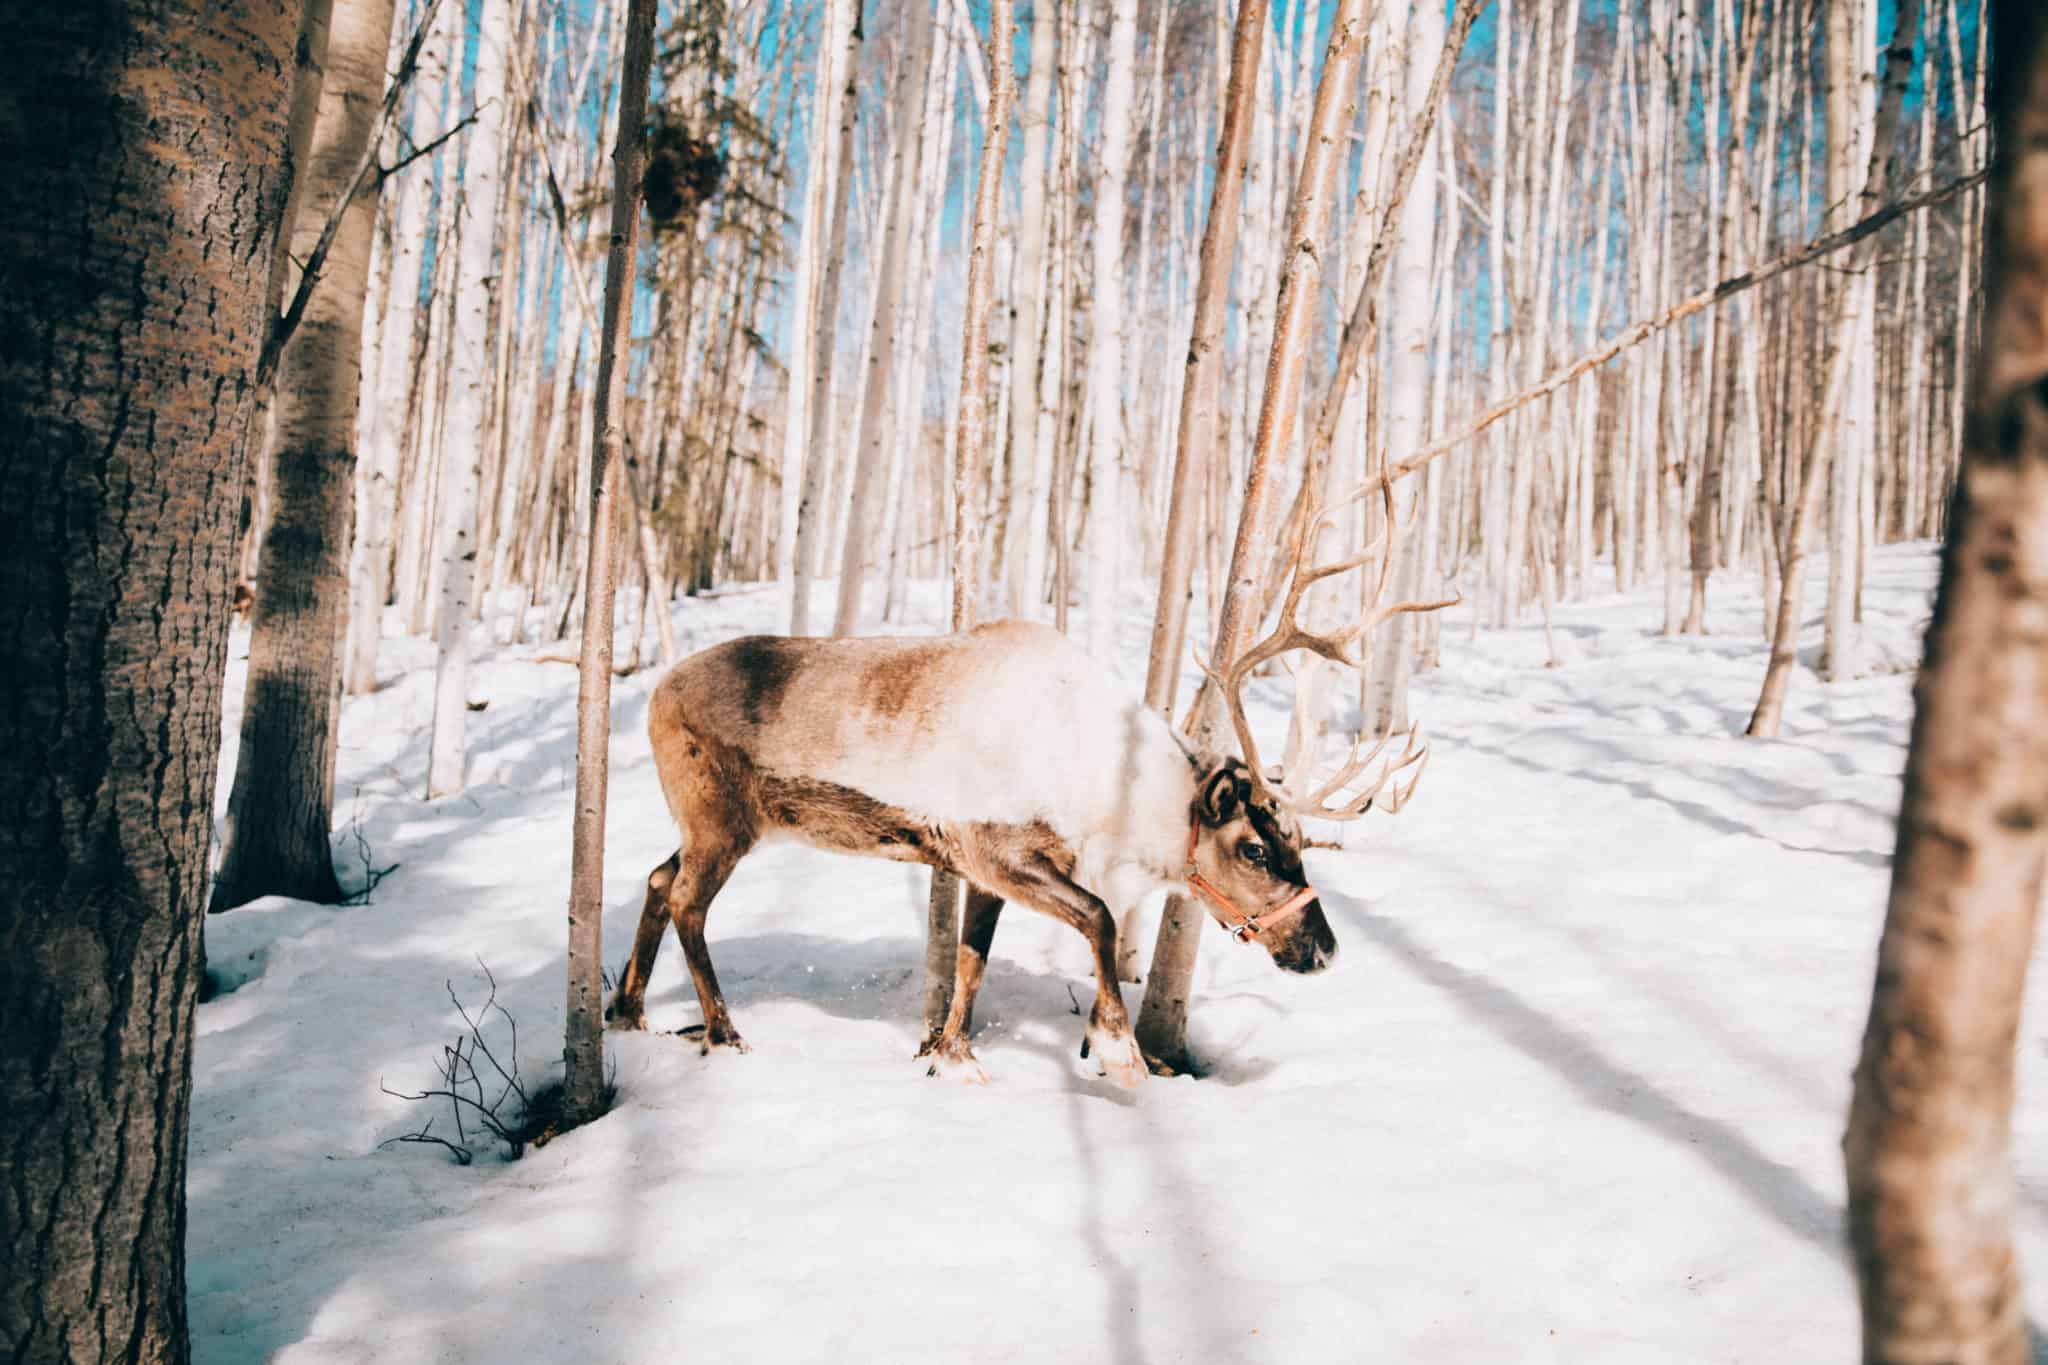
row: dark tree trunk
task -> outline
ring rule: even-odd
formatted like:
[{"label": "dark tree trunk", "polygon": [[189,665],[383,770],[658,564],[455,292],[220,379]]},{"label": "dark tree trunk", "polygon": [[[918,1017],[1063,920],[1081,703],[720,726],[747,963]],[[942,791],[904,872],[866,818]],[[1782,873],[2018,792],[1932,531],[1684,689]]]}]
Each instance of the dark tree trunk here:
[{"label": "dark tree trunk", "polygon": [[[280,359],[275,388],[272,515],[263,533],[237,759],[212,907],[220,911],[270,893],[330,904],[342,899],[329,848],[354,485],[362,323],[376,210],[375,192],[364,192],[343,213],[322,274]],[[393,0],[353,0],[340,6],[330,27],[324,92],[292,237],[292,257],[310,259],[342,194],[353,181],[376,122],[392,19]]]},{"label": "dark tree trunk", "polygon": [[15,5],[0,20],[0,89],[8,93],[0,155],[0,282],[11,316],[0,350],[0,743],[0,1242],[0,1356],[12,1360],[184,1360],[185,1171],[193,1013],[243,447],[270,260],[287,193],[286,114],[297,22],[295,6],[165,3]]},{"label": "dark tree trunk", "polygon": [[1845,1146],[1851,1231],[1860,1281],[1866,1361],[2025,1362],[2031,1353],[2011,1229],[2015,1187],[2009,1161],[2016,1041],[2048,846],[2048,639],[2041,622],[2048,591],[2048,103],[2048,18],[2036,0],[1994,2],[1990,112],[1995,151],[1986,198],[1983,343],[1976,365],[1940,586],[1919,679],[1891,890]]}]

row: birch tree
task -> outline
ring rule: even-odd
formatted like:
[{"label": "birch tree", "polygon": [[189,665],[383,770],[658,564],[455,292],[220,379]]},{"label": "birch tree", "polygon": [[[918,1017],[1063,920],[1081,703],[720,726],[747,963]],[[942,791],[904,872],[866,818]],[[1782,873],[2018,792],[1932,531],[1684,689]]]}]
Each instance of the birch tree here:
[{"label": "birch tree", "polygon": [[1087,594],[1089,617],[1088,650],[1104,668],[1114,670],[1119,565],[1124,535],[1123,492],[1126,475],[1124,458],[1123,289],[1124,213],[1132,144],[1132,88],[1135,82],[1137,0],[1114,0],[1111,11],[1109,61],[1099,119],[1102,141],[1096,181],[1091,284],[1093,299],[1087,382],[1092,501],[1088,520]]},{"label": "birch tree", "polygon": [[[976,624],[983,526],[976,498],[989,444],[989,341],[996,230],[1014,84],[1013,43],[1014,29],[1012,0],[991,0],[988,48],[988,103],[974,208],[963,325],[961,376],[953,483],[951,627],[957,634]],[[977,971],[985,960],[988,943],[960,946],[959,878],[936,868],[931,879],[924,1001],[925,1041],[919,1052],[928,1052],[949,1023],[958,972]],[[955,1031],[964,1034],[965,1020],[961,1018]]]},{"label": "birch tree", "polygon": [[841,49],[829,77],[840,94],[836,103],[836,171],[818,208],[829,211],[829,235],[811,333],[797,342],[811,351],[808,443],[793,543],[791,634],[804,635],[810,632],[810,601],[816,566],[823,554],[821,530],[826,512],[824,492],[837,436],[833,383],[838,309],[853,180],[854,133],[859,101],[855,84],[862,33],[861,0],[847,0],[841,11],[847,19],[844,39],[834,36]]},{"label": "birch tree", "polygon": [[814,358],[811,340],[819,330],[818,298],[831,215],[825,208],[828,188],[839,189],[838,103],[845,93],[845,78],[839,67],[846,53],[840,39],[840,10],[852,0],[824,0],[817,49],[817,76],[808,138],[809,151],[801,218],[801,236],[795,271],[791,326],[798,343],[790,348],[783,452],[777,578],[794,586],[797,526],[812,416],[810,373]]},{"label": "birch tree", "polygon": [[[1832,681],[1854,675],[1856,668],[1854,605],[1863,535],[1858,498],[1872,458],[1876,396],[1870,353],[1872,338],[1870,311],[1875,302],[1874,278],[1868,268],[1838,281],[1837,325],[1844,329],[1848,371],[1832,420],[1834,441],[1829,472],[1829,563],[1821,667],[1822,676]],[[1875,45],[1876,0],[1828,0],[1826,53],[1827,171],[1824,190],[1828,211],[1823,228],[1840,229],[1859,217],[1862,171],[1870,156],[1869,49]]]},{"label": "birch tree", "polygon": [[920,186],[922,137],[917,112],[924,94],[933,30],[930,0],[916,0],[899,14],[906,27],[894,96],[896,183],[885,207],[879,247],[880,260],[861,410],[857,467],[849,495],[844,546],[833,635],[845,636],[860,629],[862,590],[868,553],[872,547],[877,496],[883,491],[889,435],[888,407],[901,344],[898,317],[911,236],[909,220]]},{"label": "birch tree", "polygon": [[1170,716],[1177,691],[1192,582],[1198,498],[1206,471],[1195,466],[1213,461],[1221,399],[1221,372],[1227,310],[1251,131],[1250,110],[1268,14],[1266,0],[1241,0],[1232,34],[1210,205],[1199,250],[1192,328],[1181,379],[1179,428],[1146,683],[1146,704]]},{"label": "birch tree", "polygon": [[[414,337],[432,187],[430,175],[416,173],[402,178],[396,189],[389,268],[393,284],[383,320],[376,370],[359,379],[359,390],[369,394],[360,411],[353,542],[349,565],[349,588],[342,669],[344,690],[353,696],[373,690],[384,609],[391,594],[393,534],[406,420],[413,410],[416,363]],[[436,133],[462,24],[462,7],[444,0],[437,9],[412,93],[412,143],[428,143]],[[460,148],[448,148],[439,153],[453,161]]]},{"label": "birch tree", "polygon": [[590,436],[592,505],[585,595],[586,607],[579,659],[576,782],[568,924],[567,998],[563,1113],[571,1124],[597,1118],[607,1104],[602,1047],[602,963],[603,857],[607,799],[614,594],[617,572],[617,531],[626,366],[620,362],[630,336],[634,268],[643,185],[647,92],[653,53],[657,0],[629,0],[620,87],[618,130],[613,153],[613,189],[594,420]]},{"label": "birch tree", "polygon": [[[1851,379],[1855,334],[1844,322],[1855,297],[1848,289],[1837,290],[1823,335],[1826,339],[1819,404],[1819,431],[1799,473],[1791,517],[1783,538],[1781,580],[1770,659],[1747,733],[1756,738],[1774,738],[1778,731],[1796,653],[1804,591],[1807,531],[1814,517],[1826,470],[1832,425]],[[1873,209],[1891,184],[1896,128],[1918,35],[1921,0],[1900,0],[1895,9],[1894,32],[1886,53],[1883,85],[1871,145],[1871,162],[1862,182],[1862,205]],[[1874,234],[1856,243],[1847,257],[1847,270],[1853,275],[1867,268],[1875,256],[1878,240]]]},{"label": "birch tree", "polygon": [[515,27],[514,0],[482,0],[474,65],[478,118],[467,137],[455,227],[459,238],[454,285],[456,308],[446,413],[439,454],[447,493],[440,533],[441,584],[435,617],[437,658],[426,796],[431,799],[458,793],[466,784],[469,638],[476,561],[477,509],[489,415],[492,363],[490,320],[495,277],[497,206]]},{"label": "birch tree", "polygon": [[[1425,149],[1399,206],[1398,236],[1389,267],[1391,356],[1386,387],[1386,456],[1403,459],[1423,445],[1429,405],[1428,350],[1432,316],[1436,203],[1435,155]],[[1373,706],[1368,721],[1383,735],[1406,728],[1406,694],[1421,617],[1401,614],[1381,627],[1371,653],[1375,675],[1367,680]],[[1432,78],[1445,47],[1442,14],[1433,3],[1423,0],[1407,15],[1403,99],[1405,118],[1413,124],[1429,116]],[[1405,590],[1414,576],[1428,571],[1427,556],[1411,557],[1396,570],[1410,579],[1398,580],[1393,591],[1407,597],[1436,595]],[[1410,480],[1395,495],[1394,514],[1405,519],[1414,513],[1415,481]]]},{"label": "birch tree", "polygon": [[1004,506],[1007,610],[1014,618],[1035,615],[1042,600],[1040,583],[1031,571],[1038,540],[1034,513],[1046,496],[1047,471],[1039,440],[1040,340],[1048,314],[1040,308],[1048,275],[1045,258],[1048,223],[1046,202],[1058,0],[1033,0],[1028,79],[1021,121],[1023,138],[1017,244],[1010,287],[1012,306],[1009,337],[1009,474]]},{"label": "birch tree", "polygon": [[[1256,626],[1254,600],[1261,552],[1272,531],[1270,474],[1275,459],[1285,450],[1296,422],[1342,136],[1353,110],[1348,97],[1364,44],[1365,0],[1337,0],[1285,240],[1289,246],[1276,309],[1274,334],[1248,479],[1212,654],[1216,673],[1225,672]],[[1187,1068],[1186,1011],[1194,951],[1171,938],[1191,939],[1198,926],[1184,910],[1163,918],[1137,1033],[1140,1045],[1154,1062],[1179,1069]],[[1199,698],[1192,734],[1197,743],[1213,749],[1221,737],[1220,701],[1204,706]],[[1246,53],[1256,70],[1256,46]]]}]

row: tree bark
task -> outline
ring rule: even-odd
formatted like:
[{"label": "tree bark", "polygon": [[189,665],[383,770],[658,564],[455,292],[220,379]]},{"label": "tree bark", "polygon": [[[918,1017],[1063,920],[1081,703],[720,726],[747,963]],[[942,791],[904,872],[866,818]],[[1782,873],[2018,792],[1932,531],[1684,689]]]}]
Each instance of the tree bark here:
[{"label": "tree bark", "polygon": [[613,195],[594,414],[590,437],[592,506],[579,667],[576,782],[568,924],[567,1018],[564,1054],[564,1111],[570,1123],[588,1122],[604,1109],[601,928],[618,514],[626,376],[639,211],[642,198],[647,95],[654,43],[656,0],[629,0],[613,161]]},{"label": "tree bark", "polygon": [[280,358],[272,403],[274,502],[263,536],[237,758],[211,906],[220,911],[270,893],[328,904],[342,899],[329,846],[355,468],[362,322],[377,204],[374,188],[342,205],[374,133],[392,24],[393,0],[346,0],[332,17],[321,107],[292,235],[292,256],[308,260],[337,207],[342,213],[318,284]]},{"label": "tree bark", "polygon": [[1851,1233],[1861,1290],[1865,1361],[2024,1362],[2030,1358],[2024,1299],[2011,1238],[2015,1186],[2009,1164],[2016,1039],[2048,844],[2048,645],[2038,623],[2048,588],[2048,16],[2029,0],[1994,2],[1990,114],[1995,154],[1986,202],[1983,345],[1975,364],[1958,485],[1916,700],[1890,895],[1845,1145]]},{"label": "tree bark", "polygon": [[0,22],[0,78],[19,128],[41,131],[0,142],[0,278],[15,313],[0,368],[0,623],[8,646],[0,671],[0,1106],[0,1354],[11,1360],[183,1361],[188,1355],[184,1269],[186,1152],[194,1014],[242,457],[266,312],[266,284],[290,185],[285,138],[298,14],[292,6],[163,4],[148,7],[14,6]]}]

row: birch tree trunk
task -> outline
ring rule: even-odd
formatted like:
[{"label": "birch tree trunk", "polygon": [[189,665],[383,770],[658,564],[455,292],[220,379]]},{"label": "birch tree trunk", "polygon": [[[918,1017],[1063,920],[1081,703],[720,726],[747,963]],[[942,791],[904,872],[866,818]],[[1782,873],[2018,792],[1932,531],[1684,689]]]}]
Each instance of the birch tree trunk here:
[{"label": "birch tree trunk", "polygon": [[1870,1362],[1949,1361],[2019,1365],[2030,1358],[2029,1333],[2012,1236],[2015,1192],[2009,1157],[2016,1044],[2048,843],[2048,646],[2039,627],[2040,603],[2048,593],[2048,256],[2048,15],[2029,0],[1994,0],[1990,116],[1995,154],[1986,200],[1983,345],[1975,363],[1961,473],[1916,700],[1889,902],[1844,1149],[1863,1321],[1863,1359]]},{"label": "birch tree trunk", "polygon": [[569,1123],[585,1123],[602,1113],[607,1103],[602,1044],[602,947],[603,873],[619,492],[627,366],[621,363],[630,338],[635,255],[643,181],[647,92],[654,44],[657,0],[629,0],[613,161],[613,191],[594,417],[590,435],[592,504],[579,670],[576,781],[568,923],[567,1004],[564,1056],[564,1112]]},{"label": "birch tree trunk", "polygon": [[[972,244],[967,275],[953,485],[951,628],[956,633],[972,628],[980,595],[979,577],[982,525],[976,494],[987,455],[989,424],[989,318],[994,270],[994,245],[1014,83],[1012,47],[1014,29],[1012,0],[990,0],[989,97],[974,207]],[[950,872],[934,869],[931,881],[923,1006],[925,1038],[919,1054],[929,1051],[946,1024],[961,960],[959,942],[961,881]]]},{"label": "birch tree trunk", "polygon": [[793,338],[788,369],[788,399],[784,413],[780,520],[777,541],[776,579],[794,585],[796,535],[811,417],[812,340],[819,326],[818,295],[831,214],[826,206],[828,186],[838,188],[837,105],[846,85],[839,67],[843,54],[838,13],[850,0],[824,0],[816,61],[817,75],[808,142],[806,177],[802,201],[802,229],[794,271],[791,325]]},{"label": "birch tree trunk", "polygon": [[838,434],[832,387],[839,296],[854,169],[854,133],[859,103],[856,86],[862,30],[862,0],[843,0],[841,11],[847,20],[843,42],[834,34],[836,57],[829,78],[838,94],[834,107],[837,127],[835,174],[819,207],[829,210],[829,231],[812,331],[803,342],[811,348],[808,444],[793,542],[791,635],[810,634],[810,602],[826,509],[825,489]]},{"label": "birch tree trunk", "polygon": [[329,846],[339,711],[347,562],[353,506],[362,323],[377,205],[377,194],[367,190],[342,206],[370,142],[383,91],[393,0],[344,0],[332,15],[321,106],[291,238],[294,258],[308,260],[337,209],[342,214],[316,288],[280,358],[272,402],[274,497],[264,534],[236,764],[211,906],[223,910],[269,893],[329,904],[342,899]]},{"label": "birch tree trunk", "polygon": [[[376,373],[363,376],[358,388],[367,388],[368,400],[361,405],[354,534],[349,569],[349,595],[342,671],[344,690],[353,696],[373,691],[383,613],[391,592],[393,537],[404,430],[413,409],[413,386],[417,371],[414,341],[430,201],[428,167],[421,166],[400,178],[393,215],[390,294],[383,322]],[[413,90],[412,141],[419,145],[436,135],[454,41],[460,34],[461,9],[444,0],[423,53]],[[442,153],[453,162],[455,150]]]},{"label": "birch tree trunk", "polygon": [[1089,514],[1087,563],[1088,649],[1101,667],[1114,671],[1119,563],[1124,535],[1123,488],[1126,477],[1123,453],[1123,267],[1125,205],[1131,156],[1136,45],[1137,0],[1113,0],[1108,63],[1100,121],[1102,140],[1095,190],[1091,285],[1093,300],[1087,388],[1092,439],[1090,455],[1092,503]]},{"label": "birch tree trunk", "polygon": [[[1219,458],[1223,346],[1251,130],[1251,108],[1268,13],[1267,0],[1241,0],[1233,32],[1210,205],[1198,254],[1193,323],[1182,376],[1179,429],[1146,683],[1146,704],[1170,716],[1175,704],[1192,586],[1192,571],[1205,469]],[[1184,972],[1191,972],[1196,935],[1177,930],[1172,939],[1189,954]],[[1177,899],[1169,905],[1168,921],[1183,921],[1190,906]],[[1167,946],[1167,932],[1163,923],[1159,948]]]},{"label": "birch tree trunk", "polygon": [[299,14],[291,5],[161,3],[147,8],[18,4],[0,16],[0,79],[19,127],[64,134],[0,138],[0,267],[12,312],[8,345],[0,350],[0,581],[6,661],[0,668],[0,1103],[0,1354],[10,1360],[180,1362],[187,1360],[186,1167],[196,994],[242,466],[258,356],[273,316],[265,292],[290,189],[287,124]]},{"label": "birch tree trunk", "polygon": [[511,49],[514,38],[514,0],[483,0],[475,61],[476,122],[467,135],[456,224],[459,241],[454,290],[456,308],[446,414],[439,454],[447,493],[440,528],[441,583],[436,609],[437,661],[426,797],[433,799],[461,792],[466,782],[466,725],[471,601],[477,554],[477,509],[491,393],[491,306],[495,288],[496,214],[503,144],[509,108]]},{"label": "birch tree trunk", "polygon": [[[1723,481],[1737,392],[1737,377],[1744,364],[1734,355],[1737,345],[1749,345],[1741,303],[1729,319],[1717,312],[1709,316],[1706,348],[1706,431],[1700,482],[1693,512],[1691,549],[1692,588],[1682,632],[1704,634],[1707,585],[1719,551]],[[1713,244],[1716,279],[1729,278],[1740,255],[1737,209],[1745,180],[1745,149],[1760,12],[1754,5],[1743,12],[1739,51],[1729,53],[1735,69],[1727,172],[1720,185]]]},{"label": "birch tree trunk", "polygon": [[[1429,408],[1429,348],[1436,206],[1435,153],[1425,151],[1399,208],[1399,238],[1390,265],[1391,361],[1385,401],[1387,430],[1385,454],[1389,460],[1405,459],[1423,444]],[[1374,678],[1369,680],[1374,710],[1367,720],[1383,734],[1406,727],[1408,677],[1412,671],[1422,616],[1402,614],[1380,627],[1373,645]],[[1426,115],[1432,76],[1445,42],[1442,11],[1430,0],[1422,0],[1407,18],[1404,118],[1411,125]],[[1413,575],[1428,571],[1427,557],[1412,557],[1396,571],[1409,577],[1399,581],[1412,584]],[[1412,486],[1396,494],[1396,516],[1409,516],[1418,491]],[[1410,598],[1419,594],[1395,590]]]},{"label": "birch tree trunk", "polygon": [[[1835,282],[1840,299],[1835,324],[1849,349],[1849,373],[1834,414],[1834,441],[1829,473],[1829,566],[1821,664],[1821,676],[1833,682],[1853,675],[1856,668],[1854,601],[1862,534],[1857,497],[1873,452],[1875,389],[1868,353],[1873,279],[1867,269]],[[1865,28],[1874,29],[1873,0],[1827,0],[1826,96],[1828,152],[1825,195],[1829,210],[1823,230],[1839,230],[1857,219],[1863,167],[1869,158],[1867,118],[1863,86],[1868,67]]]},{"label": "birch tree trunk", "polygon": [[1040,340],[1047,314],[1041,308],[1049,275],[1045,259],[1047,232],[1046,184],[1049,158],[1051,101],[1055,68],[1057,0],[1034,0],[1028,78],[1021,122],[1024,141],[1020,178],[1021,203],[1011,287],[1012,311],[1009,347],[1009,470],[1004,547],[1008,613],[1016,618],[1036,615],[1042,600],[1042,586],[1031,571],[1034,560],[1033,526],[1044,527],[1034,513],[1046,496],[1047,471],[1038,440]]},{"label": "birch tree trunk", "polygon": [[875,515],[875,499],[882,493],[889,433],[888,408],[901,340],[897,323],[911,234],[909,220],[920,185],[922,137],[917,112],[923,100],[932,39],[932,0],[915,0],[907,9],[906,50],[900,64],[894,99],[899,166],[894,192],[886,205],[880,250],[881,264],[873,316],[859,436],[858,467],[852,481],[833,635],[851,635],[860,629],[862,588]]},{"label": "birch tree trunk", "polygon": [[[1337,0],[1286,235],[1288,247],[1249,474],[1211,657],[1218,673],[1226,671],[1255,626],[1259,565],[1272,528],[1271,467],[1288,445],[1297,420],[1329,216],[1344,131],[1352,119],[1350,98],[1364,40],[1366,0]],[[1141,1048],[1155,1061],[1173,1067],[1187,1067],[1186,1016],[1194,953],[1173,939],[1192,938],[1199,922],[1184,910],[1163,918],[1137,1033]],[[1198,744],[1213,748],[1221,736],[1220,703],[1203,706],[1199,697],[1192,734]]]}]

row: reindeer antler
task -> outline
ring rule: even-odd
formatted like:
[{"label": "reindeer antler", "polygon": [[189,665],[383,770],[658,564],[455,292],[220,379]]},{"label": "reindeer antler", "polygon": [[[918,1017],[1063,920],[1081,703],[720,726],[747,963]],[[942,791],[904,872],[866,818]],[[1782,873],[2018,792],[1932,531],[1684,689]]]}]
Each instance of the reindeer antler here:
[{"label": "reindeer antler", "polygon": [[[1405,537],[1421,514],[1419,505],[1404,527],[1395,507],[1392,481],[1383,475],[1359,486],[1329,509],[1318,509],[1312,498],[1288,550],[1289,583],[1272,631],[1238,654],[1221,676],[1211,671],[1218,684],[1255,786],[1299,815],[1339,822],[1360,818],[1378,801],[1390,812],[1398,812],[1412,796],[1427,765],[1428,750],[1416,726],[1380,738],[1368,748],[1362,734],[1333,774],[1316,784],[1302,783],[1299,795],[1268,784],[1243,703],[1243,687],[1259,666],[1285,653],[1301,649],[1363,675],[1368,672],[1370,636],[1377,627],[1396,616],[1437,610],[1455,604],[1460,598],[1384,602]],[[1372,587],[1358,613],[1340,629],[1320,632],[1304,629],[1297,616],[1304,596],[1315,584],[1375,563]],[[1383,531],[1358,553],[1323,564],[1310,564],[1312,548],[1332,522],[1332,511],[1377,492],[1381,499]]]}]

